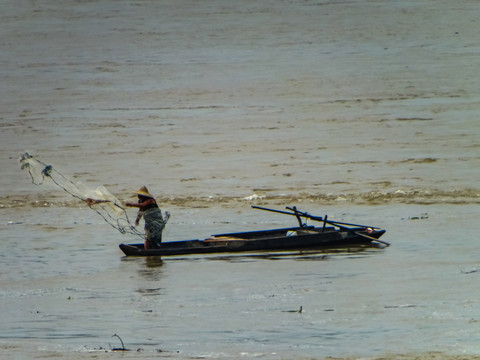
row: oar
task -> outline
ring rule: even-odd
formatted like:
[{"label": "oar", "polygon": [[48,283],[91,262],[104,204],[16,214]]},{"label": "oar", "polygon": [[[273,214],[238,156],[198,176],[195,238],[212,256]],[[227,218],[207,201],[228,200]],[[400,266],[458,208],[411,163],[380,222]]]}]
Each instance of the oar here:
[{"label": "oar", "polygon": [[[298,211],[296,208],[291,208],[287,207],[288,210],[294,211],[293,213],[279,210],[272,209],[256,206],[252,206],[252,208],[274,212],[284,214],[297,216],[299,215],[310,219],[316,221],[320,221],[327,223],[334,225],[348,232],[352,232],[352,229],[345,226],[351,226],[367,228],[374,228],[370,226],[354,224],[328,220],[326,215],[324,219],[320,217],[313,216],[303,212]],[[390,246],[390,244],[373,237],[357,232],[353,231],[353,233],[364,238],[381,243],[387,246]]]},{"label": "oar", "polygon": [[295,213],[288,212],[279,210],[272,209],[256,206],[252,205],[252,208],[268,211],[284,214],[291,215],[295,215]]},{"label": "oar", "polygon": [[[369,228],[370,226],[354,224],[334,221],[328,221],[326,215],[324,219],[320,218],[311,216],[306,213],[303,213],[299,211],[295,207],[292,209],[288,207],[286,208],[289,210],[293,210],[297,213],[294,215],[301,214],[299,215],[308,217],[313,220],[322,221],[325,223],[329,223],[330,224],[335,225],[340,228],[350,232],[353,230],[343,225],[361,227]],[[355,232],[353,233],[357,235],[365,238],[385,245],[386,246],[390,246],[390,244],[389,243],[370,236],[363,234],[359,232]]]},{"label": "oar", "polygon": [[296,216],[299,215],[310,219],[314,221],[326,222],[333,225],[337,225],[338,227],[347,229],[349,229],[341,225],[360,227],[361,227],[365,228],[370,227],[374,228],[371,226],[355,224],[341,222],[329,220],[327,220],[321,217],[311,215],[307,213],[296,210],[296,213],[294,209],[287,207],[287,209],[292,211],[294,212],[289,212],[273,209],[266,208],[252,205],[252,208],[269,211],[283,214]]},{"label": "oar", "polygon": [[[350,226],[368,228],[368,227],[372,228],[376,228],[375,227],[364,225],[349,223],[342,222],[330,220],[327,221],[327,217],[324,218],[310,215],[310,214],[302,212],[297,210],[298,214],[302,215],[301,216],[309,218],[314,221],[318,221],[323,222],[325,221],[330,224],[334,225],[338,224],[340,228],[341,227],[340,225]],[[294,210],[291,208],[287,207],[288,210]],[[288,214],[290,213],[284,212]]]},{"label": "oar", "polygon": [[370,236],[357,232],[355,232],[353,233],[359,236],[363,237],[372,241],[378,242],[388,247],[389,245],[390,247],[390,243],[386,242]]}]

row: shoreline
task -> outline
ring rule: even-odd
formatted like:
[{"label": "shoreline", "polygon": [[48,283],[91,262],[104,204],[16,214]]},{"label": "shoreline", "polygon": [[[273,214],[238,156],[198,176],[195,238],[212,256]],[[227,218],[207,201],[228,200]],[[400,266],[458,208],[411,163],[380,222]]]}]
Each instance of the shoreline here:
[{"label": "shoreline", "polygon": [[[171,206],[201,208],[219,205],[229,207],[235,207],[239,205],[250,204],[270,205],[296,203],[320,203],[324,205],[340,205],[344,204],[359,205],[373,205],[404,204],[427,205],[444,204],[457,205],[480,204],[480,189],[471,188],[447,191],[434,189],[423,189],[372,191],[357,193],[346,193],[310,194],[301,192],[297,195],[291,194],[270,194],[265,191],[260,191],[244,197],[228,196],[206,196],[202,197],[188,196],[156,197],[156,201],[166,206]],[[73,199],[65,194],[58,195],[58,192],[45,192],[41,194],[8,195],[0,198],[0,209],[22,208],[27,206],[35,208],[54,207],[85,207],[85,203],[77,199]],[[129,192],[119,194],[118,198],[128,199],[132,196]]]},{"label": "shoreline", "polygon": [[[122,353],[122,359],[133,359],[150,358],[153,356],[166,356],[181,360],[193,359],[198,358],[194,355],[190,355],[182,356],[180,350],[166,350],[158,348],[154,349],[145,349],[145,346],[141,347],[132,345],[126,347],[125,350],[117,348],[107,348],[103,347],[88,349],[86,346],[79,350],[75,351],[48,350],[40,347],[37,350],[29,349],[30,359],[39,359],[52,358],[77,360],[91,358],[92,354],[111,353]],[[298,356],[289,357],[293,360],[356,360],[360,359],[369,360],[480,360],[480,355],[474,354],[457,354],[431,350],[433,351],[398,353],[386,353],[383,355],[365,356],[359,355],[337,356],[312,357]],[[16,352],[22,350],[23,346],[1,344],[0,348],[5,356],[16,356]],[[263,354],[263,358],[277,359],[280,354]],[[248,352],[237,355],[243,358],[250,357]],[[249,354],[254,358],[259,354]],[[228,358],[237,358],[234,354]],[[211,358],[217,358],[213,354]],[[203,356],[201,358],[209,358]]]}]

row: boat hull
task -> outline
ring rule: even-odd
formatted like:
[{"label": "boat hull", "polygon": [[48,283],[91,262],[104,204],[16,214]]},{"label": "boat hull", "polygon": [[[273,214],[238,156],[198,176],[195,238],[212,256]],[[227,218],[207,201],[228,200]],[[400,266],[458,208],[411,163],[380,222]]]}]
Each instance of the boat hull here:
[{"label": "boat hull", "polygon": [[161,248],[145,250],[143,244],[119,244],[120,249],[128,256],[168,256],[197,254],[230,253],[262,251],[297,250],[308,248],[319,248],[336,246],[341,247],[349,245],[369,245],[384,234],[386,230],[376,229],[355,228],[347,229],[337,229],[333,227],[318,228],[313,227],[298,227],[238,233],[218,234],[204,240],[190,240],[162,243]]}]

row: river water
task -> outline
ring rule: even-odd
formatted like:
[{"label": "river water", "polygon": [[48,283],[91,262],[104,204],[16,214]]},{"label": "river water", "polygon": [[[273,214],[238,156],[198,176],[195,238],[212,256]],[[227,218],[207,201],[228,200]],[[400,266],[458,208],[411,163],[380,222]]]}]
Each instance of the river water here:
[{"label": "river water", "polygon": [[[210,358],[322,359],[327,358],[478,358],[480,339],[478,224],[480,196],[479,89],[478,3],[474,1],[296,1],[122,1],[5,1],[1,3],[0,161],[0,298],[1,304],[0,343],[1,359],[79,359],[100,357],[197,359]],[[117,244],[139,240],[118,233],[83,204],[57,189],[33,185],[17,160],[26,150],[67,176],[92,188],[103,185],[122,200],[133,200],[132,191],[146,184],[163,208],[173,213],[164,234],[165,241],[206,237],[215,233],[293,226],[296,219],[250,208],[254,204],[279,209],[293,205],[312,214],[385,228],[390,247],[356,251],[240,256],[194,256],[165,259],[124,258]],[[121,345],[119,335],[130,352],[110,352]]]}]

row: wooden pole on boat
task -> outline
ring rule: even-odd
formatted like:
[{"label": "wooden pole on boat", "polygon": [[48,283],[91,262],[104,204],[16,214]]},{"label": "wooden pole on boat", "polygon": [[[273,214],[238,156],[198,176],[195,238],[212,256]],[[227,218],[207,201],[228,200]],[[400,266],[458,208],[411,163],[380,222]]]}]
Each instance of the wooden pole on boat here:
[{"label": "wooden pole on boat", "polygon": [[289,212],[273,209],[266,208],[252,205],[252,208],[269,211],[283,214],[290,215],[305,217],[315,221],[325,222],[329,224],[336,225],[341,228],[345,226],[341,225],[350,226],[361,227],[366,228],[371,226],[355,224],[341,222],[329,220],[327,220],[327,216],[325,216],[325,218],[320,217],[311,215],[307,213],[299,211],[298,211],[295,206],[294,208],[287,207],[285,208],[294,212]]},{"label": "wooden pole on boat", "polygon": [[299,228],[300,227],[302,228],[305,227],[300,216],[300,214],[295,206],[291,209],[294,211],[294,215],[295,215],[299,224]]},{"label": "wooden pole on boat", "polygon": [[257,209],[268,211],[284,214],[291,215],[295,215],[295,213],[288,212],[279,210],[271,209],[266,208],[252,205],[252,208]]},{"label": "wooden pole on boat", "polygon": [[383,241],[368,235],[357,232],[353,232],[357,235],[365,238],[370,240],[372,242],[377,242],[382,244],[388,247],[389,245],[390,247],[390,243]]},{"label": "wooden pole on boat", "polygon": [[328,216],[326,215],[325,214],[323,228],[322,227],[322,232],[324,232],[326,227],[327,221]]},{"label": "wooden pole on boat", "polygon": [[[361,233],[357,231],[352,231],[355,230],[346,226],[350,226],[364,228],[374,228],[374,227],[363,225],[348,223],[341,222],[328,220],[328,216],[326,214],[324,218],[310,215],[307,213],[302,212],[297,210],[296,207],[291,208],[286,206],[286,209],[293,211],[293,213],[279,210],[265,208],[257,206],[252,206],[252,208],[264,210],[283,214],[292,215],[296,216],[297,218],[304,217],[308,218],[314,221],[323,221],[323,231],[325,230],[326,224],[330,224],[338,227],[348,232],[353,233],[358,236],[368,239],[373,242],[373,241],[384,244],[386,246],[390,246],[389,242],[385,242],[371,236],[366,235]],[[301,226],[302,226],[301,221],[299,221]]]},{"label": "wooden pole on boat", "polygon": [[[328,216],[326,214],[323,220],[324,223],[323,228],[323,232],[327,223],[328,223],[336,226],[347,231],[351,232],[353,230],[345,226],[353,226],[358,227],[371,228],[370,226],[354,224],[334,221],[329,221],[327,220]],[[389,242],[382,241],[376,238],[361,233],[355,230],[354,234],[361,237],[380,243],[386,246],[390,246]],[[313,220],[322,221],[322,218],[314,217],[311,216],[306,213],[299,212],[295,207],[292,208],[296,210],[296,214],[299,214],[303,216],[308,217]],[[292,210],[291,208],[287,207],[287,209]]]},{"label": "wooden pole on boat", "polygon": [[[308,218],[314,221],[321,221],[326,222],[333,225],[337,225],[339,227],[343,227],[339,225],[341,225],[359,227],[366,228],[368,227],[375,228],[371,226],[342,222],[330,220],[326,220],[327,216],[324,218],[311,215],[297,210],[298,214],[299,214],[304,217]],[[287,207],[288,210],[292,210],[292,208]],[[288,214],[287,212],[284,213]],[[293,215],[295,214],[290,214]]]}]

